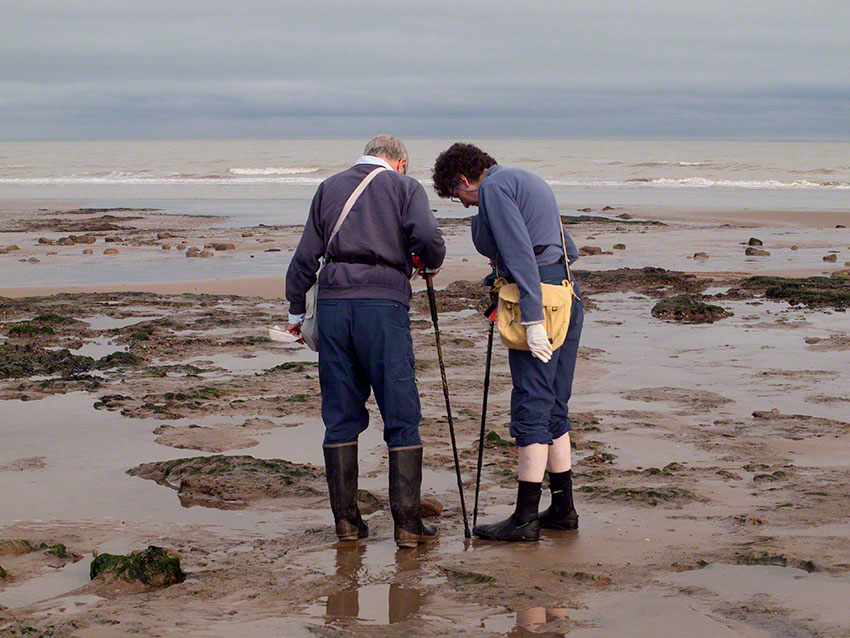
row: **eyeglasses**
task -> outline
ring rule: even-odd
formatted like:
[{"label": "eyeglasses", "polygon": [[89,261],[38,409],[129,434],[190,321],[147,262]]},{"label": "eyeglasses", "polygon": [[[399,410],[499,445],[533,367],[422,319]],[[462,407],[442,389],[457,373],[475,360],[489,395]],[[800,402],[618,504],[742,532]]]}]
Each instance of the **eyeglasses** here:
[{"label": "eyeglasses", "polygon": [[457,203],[462,203],[458,196],[454,194],[455,190],[468,193],[477,192],[480,188],[470,189],[466,189],[460,188],[457,184],[453,184],[450,193],[450,202]]}]

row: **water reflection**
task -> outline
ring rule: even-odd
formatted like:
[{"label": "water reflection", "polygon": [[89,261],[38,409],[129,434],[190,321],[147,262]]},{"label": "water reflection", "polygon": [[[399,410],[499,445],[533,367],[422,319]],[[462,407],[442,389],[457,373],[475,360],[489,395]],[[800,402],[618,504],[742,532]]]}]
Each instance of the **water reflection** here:
[{"label": "water reflection", "polygon": [[[418,613],[423,603],[424,594],[415,588],[396,583],[368,583],[370,576],[368,569],[364,568],[364,556],[367,549],[359,545],[336,548],[336,575],[347,582],[346,589],[328,595],[325,605],[324,615],[328,621],[347,618],[370,624],[392,624],[406,621]],[[398,550],[395,555],[396,573],[408,577],[420,569],[422,552],[418,550]]]}]

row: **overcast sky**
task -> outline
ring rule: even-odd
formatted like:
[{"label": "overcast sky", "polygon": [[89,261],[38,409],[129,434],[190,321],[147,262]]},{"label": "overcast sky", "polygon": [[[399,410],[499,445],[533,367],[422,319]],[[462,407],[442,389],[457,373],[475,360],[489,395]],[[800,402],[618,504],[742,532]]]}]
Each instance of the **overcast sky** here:
[{"label": "overcast sky", "polygon": [[613,0],[498,2],[461,1],[323,2],[184,0],[0,0],[0,139],[59,139],[365,137],[380,129],[411,137],[467,136],[668,137],[850,139],[850,3],[846,0],[705,1]]}]

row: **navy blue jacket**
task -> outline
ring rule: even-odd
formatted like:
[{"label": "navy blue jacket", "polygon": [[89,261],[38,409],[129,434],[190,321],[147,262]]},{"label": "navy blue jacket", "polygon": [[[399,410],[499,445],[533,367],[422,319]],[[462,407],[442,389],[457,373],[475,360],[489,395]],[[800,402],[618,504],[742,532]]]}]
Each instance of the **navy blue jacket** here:
[{"label": "navy blue jacket", "polygon": [[[306,293],[316,280],[320,257],[327,252],[330,260],[319,275],[319,299],[343,299],[370,298],[387,299],[409,304],[411,292],[409,278],[412,273],[411,253],[418,255],[427,268],[439,268],[445,256],[445,244],[423,187],[416,179],[391,170],[380,172],[360,196],[328,248],[328,238],[347,199],[367,174],[377,167],[369,164],[358,164],[323,181],[314,195],[305,228],[286,274],[286,297],[290,303],[290,313],[297,314],[305,312]],[[379,263],[356,263],[366,260]]]}]

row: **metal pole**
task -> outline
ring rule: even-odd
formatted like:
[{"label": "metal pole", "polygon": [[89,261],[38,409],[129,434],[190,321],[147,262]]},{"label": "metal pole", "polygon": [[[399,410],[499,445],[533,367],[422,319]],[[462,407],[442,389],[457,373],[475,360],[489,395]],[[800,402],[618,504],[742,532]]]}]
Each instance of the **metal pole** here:
[{"label": "metal pole", "polygon": [[484,382],[483,399],[481,418],[477,466],[475,497],[473,516],[473,528],[477,523],[477,519],[482,466],[485,430],[490,375],[492,351],[494,331],[494,321],[490,318]]},{"label": "metal pole", "polygon": [[425,277],[432,321],[434,327],[437,350],[444,394],[451,441],[461,505],[464,528],[464,536],[471,539],[471,536],[465,504],[458,453],[454,429],[446,374],[441,345],[436,303],[432,273],[426,273]]}]

